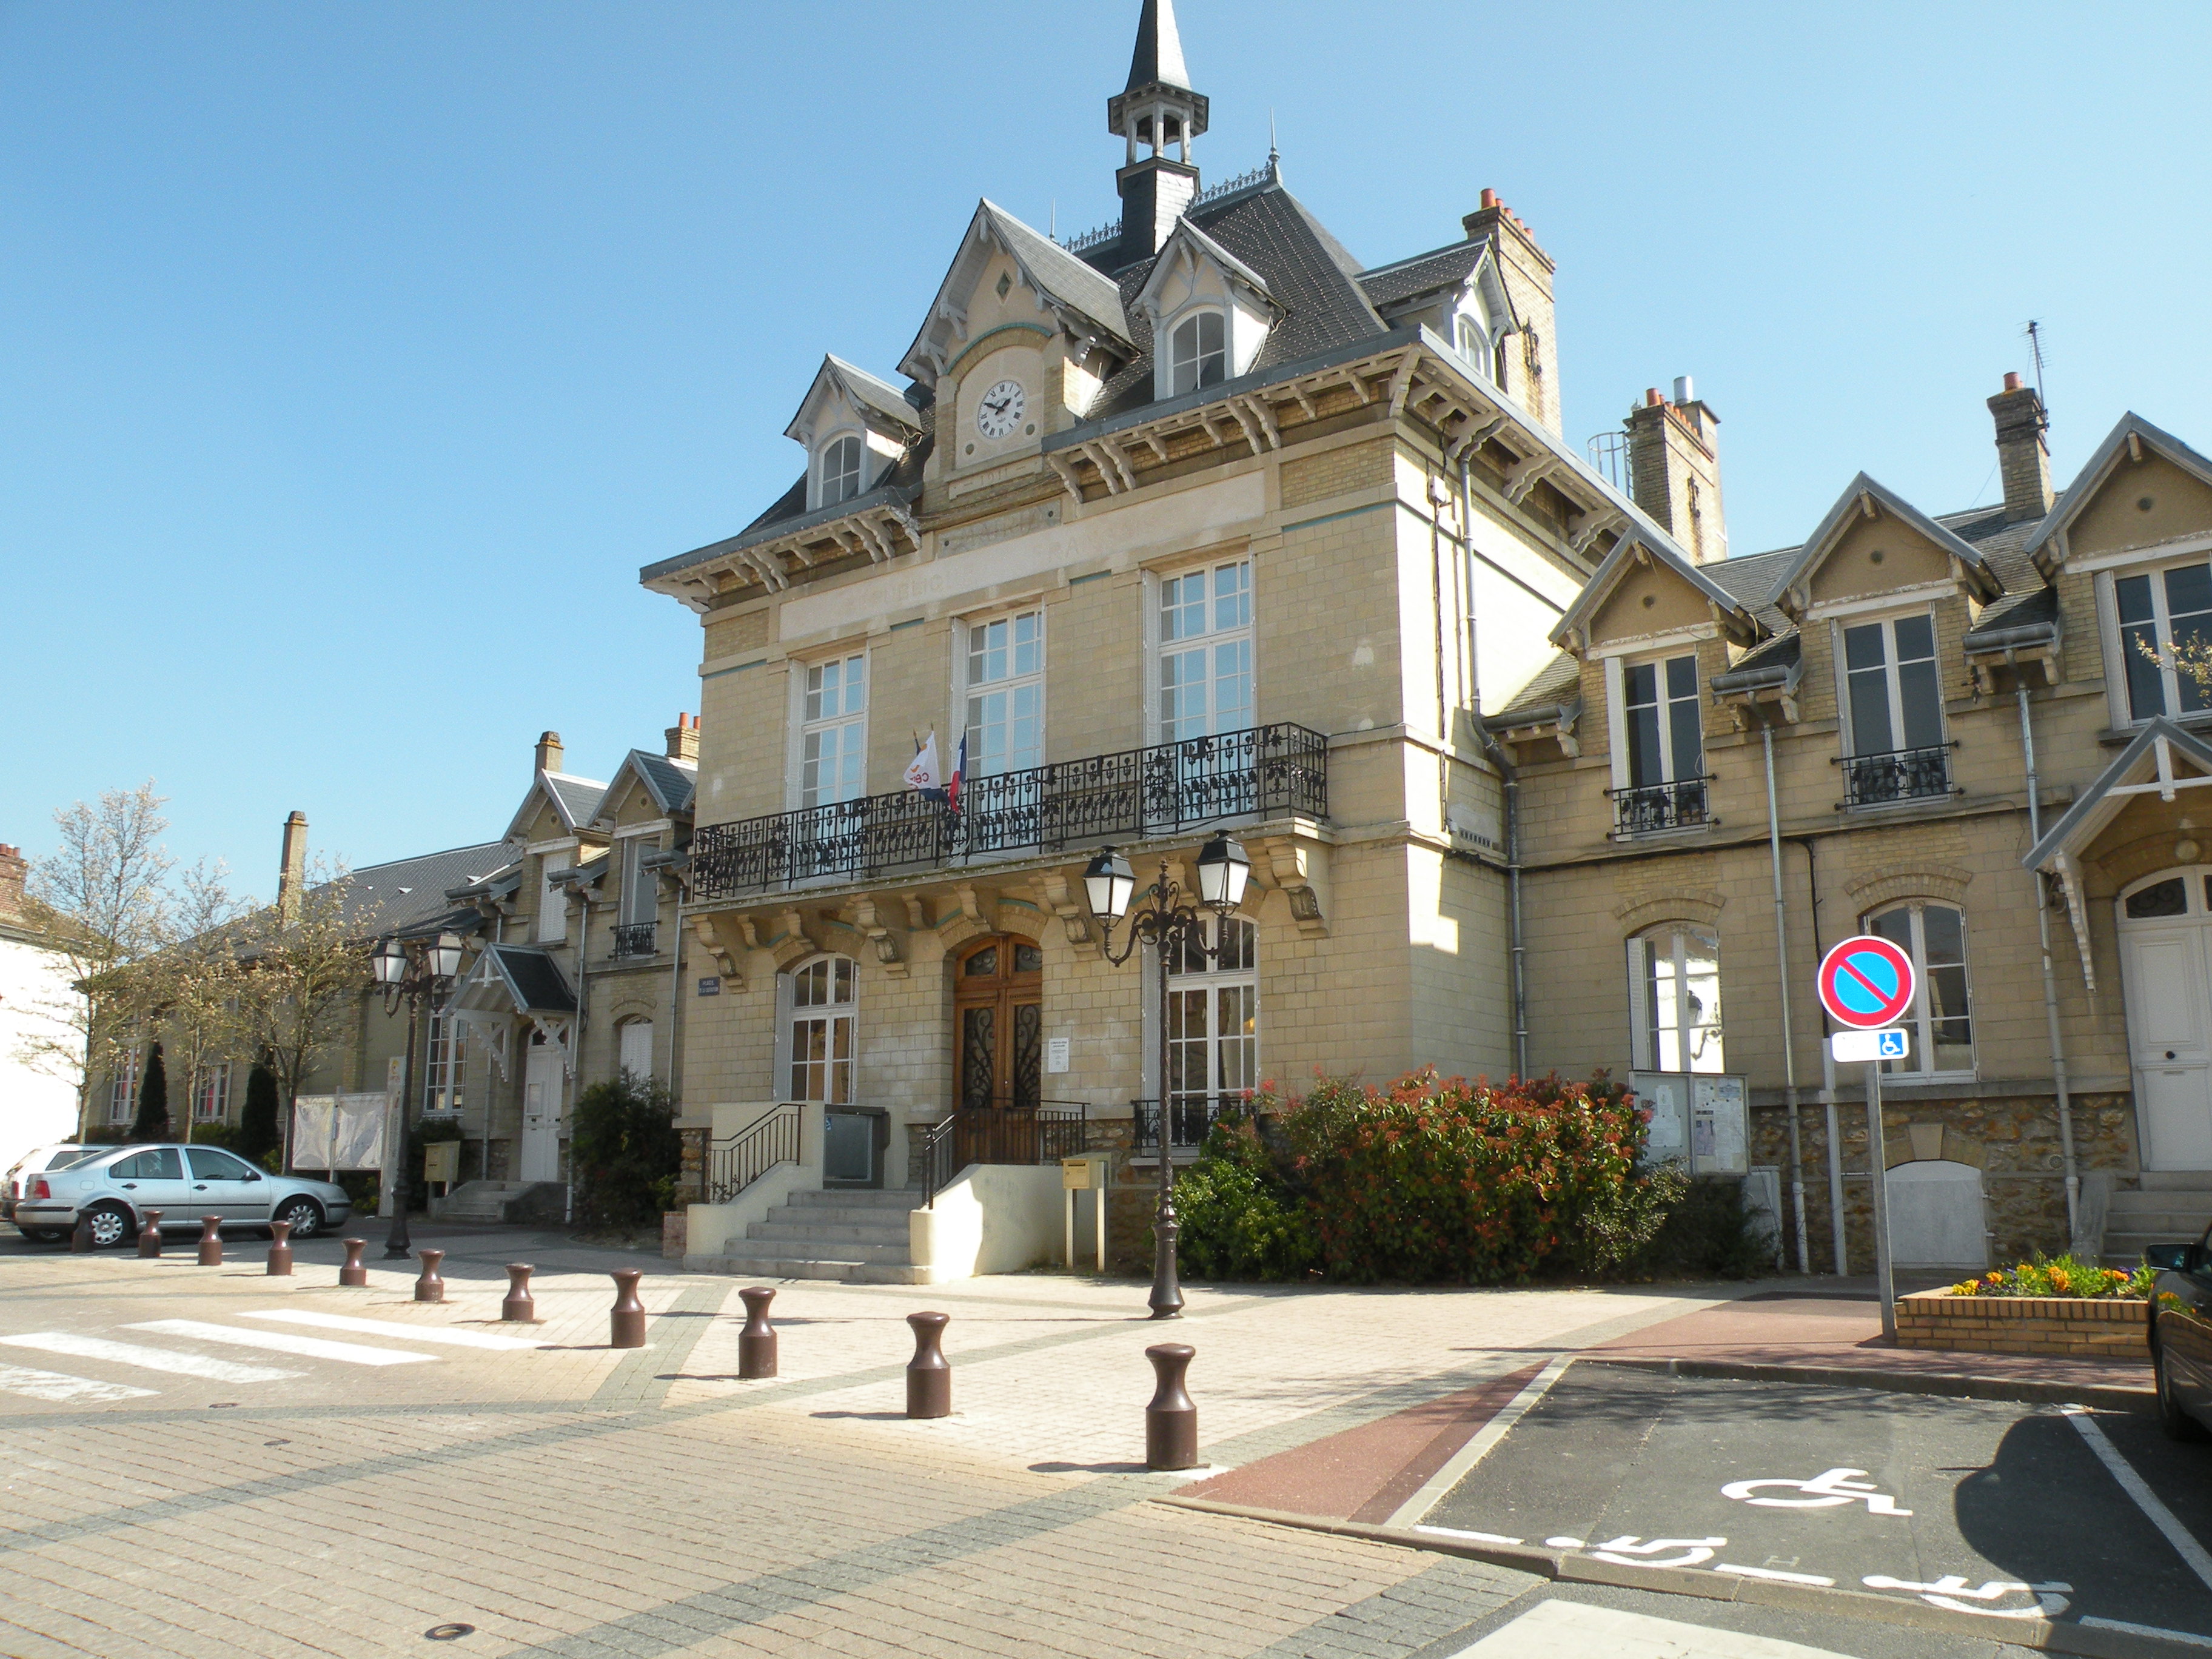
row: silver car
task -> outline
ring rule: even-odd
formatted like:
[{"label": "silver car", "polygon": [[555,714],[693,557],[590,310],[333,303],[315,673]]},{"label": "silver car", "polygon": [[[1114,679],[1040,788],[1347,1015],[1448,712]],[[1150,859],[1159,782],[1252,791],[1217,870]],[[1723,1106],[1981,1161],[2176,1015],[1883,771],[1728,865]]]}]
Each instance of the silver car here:
[{"label": "silver car", "polygon": [[149,1209],[161,1211],[162,1233],[198,1231],[205,1216],[217,1216],[222,1229],[267,1228],[273,1220],[290,1223],[294,1239],[306,1238],[347,1222],[352,1204],[343,1188],[325,1182],[270,1174],[218,1146],[163,1145],[116,1147],[69,1167],[32,1176],[15,1206],[15,1224],[27,1238],[48,1237],[72,1233],[81,1214],[87,1218],[95,1248],[118,1244],[138,1231]]},{"label": "silver car", "polygon": [[64,1168],[109,1149],[99,1144],[61,1143],[35,1148],[25,1154],[0,1177],[0,1221],[14,1221],[15,1205],[22,1196],[31,1180],[40,1173]]}]

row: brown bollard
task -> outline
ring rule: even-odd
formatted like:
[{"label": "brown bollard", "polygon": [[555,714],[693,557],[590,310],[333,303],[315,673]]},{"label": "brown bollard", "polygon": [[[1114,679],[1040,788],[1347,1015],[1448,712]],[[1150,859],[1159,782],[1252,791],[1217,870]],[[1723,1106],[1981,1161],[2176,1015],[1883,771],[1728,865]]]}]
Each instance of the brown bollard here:
[{"label": "brown bollard", "polygon": [[359,1238],[348,1238],[342,1241],[346,1253],[344,1261],[339,1270],[338,1284],[342,1286],[365,1287],[368,1283],[368,1270],[362,1259],[368,1241]]},{"label": "brown bollard", "polygon": [[1156,1371],[1157,1389],[1146,1411],[1146,1468],[1152,1470],[1183,1470],[1198,1465],[1197,1412],[1185,1388],[1185,1376],[1195,1350],[1185,1344],[1160,1344],[1145,1350]]},{"label": "brown bollard", "polygon": [[266,1273],[268,1276],[291,1276],[293,1273],[293,1255],[289,1240],[293,1224],[286,1221],[276,1221],[271,1224],[272,1240],[267,1258]]},{"label": "brown bollard", "polygon": [[507,1268],[510,1281],[507,1292],[501,1304],[501,1321],[513,1322],[535,1322],[534,1301],[531,1292],[530,1279],[535,1267],[528,1264],[509,1264]]},{"label": "brown bollard", "polygon": [[204,1267],[223,1265],[223,1253],[220,1231],[221,1217],[209,1214],[202,1218],[203,1231],[198,1243],[198,1264]]},{"label": "brown bollard", "polygon": [[778,1371],[777,1334],[768,1316],[768,1310],[776,1292],[770,1287],[751,1287],[738,1291],[747,1310],[746,1322],[740,1333],[738,1346],[738,1375],[741,1379],[775,1378]]},{"label": "brown bollard", "polygon": [[158,1259],[161,1255],[161,1222],[163,1212],[158,1209],[149,1208],[144,1212],[138,1240],[137,1254],[140,1259]]},{"label": "brown bollard", "polygon": [[941,1337],[950,1316],[942,1312],[927,1311],[908,1315],[907,1322],[915,1332],[916,1350],[906,1370],[907,1418],[911,1419],[936,1419],[951,1415],[951,1368],[941,1349]]},{"label": "brown bollard", "polygon": [[414,1286],[414,1300],[425,1303],[443,1303],[445,1284],[437,1271],[445,1252],[437,1249],[423,1249],[417,1253],[422,1269]]},{"label": "brown bollard", "polygon": [[92,1236],[88,1212],[81,1212],[71,1234],[71,1253],[89,1253],[94,1249]]},{"label": "brown bollard", "polygon": [[647,1312],[636,1292],[643,1273],[640,1269],[615,1270],[611,1274],[617,1287],[617,1298],[611,1311],[611,1348],[637,1348],[646,1346]]}]

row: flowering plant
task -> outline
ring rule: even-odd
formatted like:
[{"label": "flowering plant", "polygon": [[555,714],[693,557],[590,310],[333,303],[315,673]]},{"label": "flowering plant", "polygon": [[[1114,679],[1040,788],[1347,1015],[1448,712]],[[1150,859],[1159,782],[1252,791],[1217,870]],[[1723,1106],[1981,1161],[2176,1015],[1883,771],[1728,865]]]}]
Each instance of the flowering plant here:
[{"label": "flowering plant", "polygon": [[2156,1273],[2146,1267],[2130,1272],[2083,1262],[2069,1253],[2056,1257],[2037,1257],[2010,1268],[1991,1271],[1949,1287],[1954,1296],[2014,1297],[2075,1298],[2148,1297]]}]

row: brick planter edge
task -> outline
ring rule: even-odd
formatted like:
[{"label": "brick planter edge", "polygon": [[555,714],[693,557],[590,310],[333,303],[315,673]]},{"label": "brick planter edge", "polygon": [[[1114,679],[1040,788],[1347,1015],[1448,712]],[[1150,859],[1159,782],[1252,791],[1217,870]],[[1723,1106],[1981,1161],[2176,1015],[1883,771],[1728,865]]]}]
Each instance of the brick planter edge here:
[{"label": "brick planter edge", "polygon": [[2148,1303],[2139,1298],[2072,1298],[2008,1297],[1957,1297],[1947,1290],[1904,1295],[1895,1301],[1899,1346],[1978,1352],[2031,1354],[2140,1362],[2148,1359]]}]

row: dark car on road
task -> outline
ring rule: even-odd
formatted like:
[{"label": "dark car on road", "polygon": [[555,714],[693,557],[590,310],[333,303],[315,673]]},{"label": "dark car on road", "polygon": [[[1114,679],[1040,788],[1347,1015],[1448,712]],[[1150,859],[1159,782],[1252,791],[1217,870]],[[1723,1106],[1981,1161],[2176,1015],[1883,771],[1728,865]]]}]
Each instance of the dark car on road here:
[{"label": "dark car on road", "polygon": [[2151,1298],[2149,1335],[2159,1413],[2163,1430],[2172,1439],[2195,1441],[2212,1439],[2212,1231],[2197,1243],[2154,1245],[2144,1250],[2144,1262],[2157,1272]]}]

